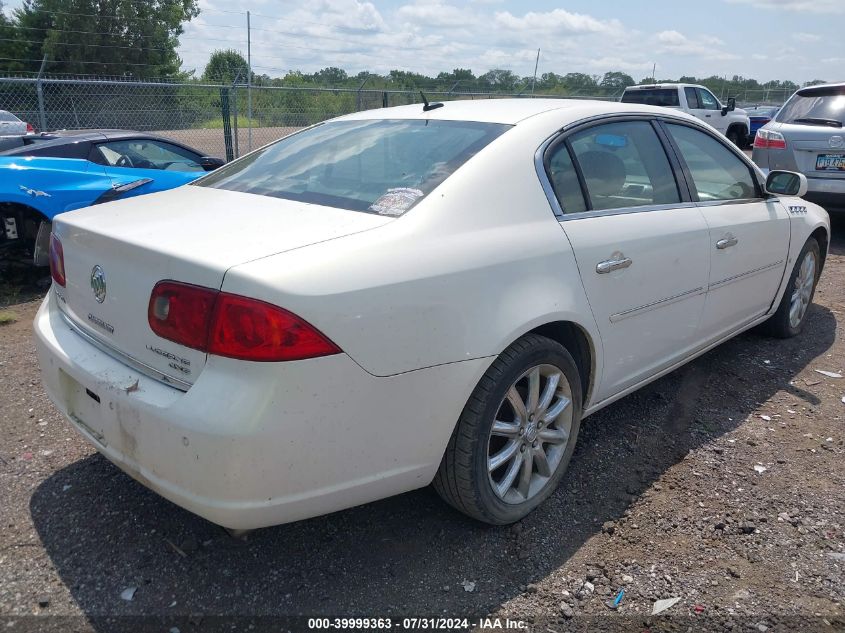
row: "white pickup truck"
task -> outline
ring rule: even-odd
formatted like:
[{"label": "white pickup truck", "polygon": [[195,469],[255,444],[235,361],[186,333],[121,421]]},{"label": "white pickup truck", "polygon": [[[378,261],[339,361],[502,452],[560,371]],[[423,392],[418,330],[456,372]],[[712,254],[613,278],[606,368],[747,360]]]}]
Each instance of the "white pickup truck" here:
[{"label": "white pickup truck", "polygon": [[727,105],[723,105],[710,90],[703,86],[690,84],[652,84],[627,87],[621,99],[622,103],[631,103],[669,107],[682,110],[709,124],[723,134],[737,146],[746,147],[750,124],[747,112],[736,107],[734,98],[729,98]]}]

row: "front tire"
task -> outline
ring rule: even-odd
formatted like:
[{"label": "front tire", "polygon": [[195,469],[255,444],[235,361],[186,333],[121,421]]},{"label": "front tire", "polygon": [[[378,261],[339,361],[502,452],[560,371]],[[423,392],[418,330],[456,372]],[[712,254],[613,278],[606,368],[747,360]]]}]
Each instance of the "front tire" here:
[{"label": "front tire", "polygon": [[746,139],[747,134],[743,132],[740,128],[736,127],[729,129],[726,136],[733,144],[743,150],[746,144],[745,138]]},{"label": "front tire", "polygon": [[480,521],[496,525],[510,524],[523,518],[552,494],[566,470],[574,450],[580,425],[582,404],[581,378],[573,358],[561,344],[542,336],[529,334],[516,341],[501,354],[486,372],[472,394],[451,437],[433,484],[436,490],[445,501],[460,511]]},{"label": "front tire", "polygon": [[809,238],[800,252],[777,310],[765,325],[769,334],[779,338],[789,338],[798,335],[802,330],[811,303],[821,270],[820,248],[817,241],[813,238]]}]

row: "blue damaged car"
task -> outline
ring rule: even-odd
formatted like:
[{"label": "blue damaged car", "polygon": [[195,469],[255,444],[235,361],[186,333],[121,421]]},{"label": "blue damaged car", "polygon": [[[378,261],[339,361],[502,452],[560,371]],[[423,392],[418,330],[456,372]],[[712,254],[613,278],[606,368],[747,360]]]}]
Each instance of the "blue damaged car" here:
[{"label": "blue damaged car", "polygon": [[0,152],[0,253],[23,255],[37,265],[47,265],[50,225],[54,216],[60,213],[121,198],[162,191],[183,185],[222,165],[224,161],[215,157],[204,156],[198,151],[174,141],[146,133],[112,130],[59,133],[21,140],[19,146]]}]

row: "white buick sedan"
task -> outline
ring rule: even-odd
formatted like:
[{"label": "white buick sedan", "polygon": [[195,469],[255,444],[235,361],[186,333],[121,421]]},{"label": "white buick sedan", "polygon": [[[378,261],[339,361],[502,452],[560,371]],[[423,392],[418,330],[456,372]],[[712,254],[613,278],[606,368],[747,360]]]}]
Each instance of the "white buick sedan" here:
[{"label": "white buick sedan", "polygon": [[59,215],[53,225],[51,256],[53,285],[33,324],[44,383],[50,398],[81,434],[116,465],[169,500],[227,528],[248,529],[312,517],[432,484],[453,507],[486,523],[505,524],[519,520],[553,493],[569,463],[585,417],[750,327],[764,323],[774,336],[800,334],[827,251],[830,232],[826,211],[801,199],[807,179],[791,172],[770,172],[767,181],[747,158],[711,128],[684,113],[649,106],[582,101],[519,99],[416,105],[353,114],[316,125],[249,154],[186,187]]}]

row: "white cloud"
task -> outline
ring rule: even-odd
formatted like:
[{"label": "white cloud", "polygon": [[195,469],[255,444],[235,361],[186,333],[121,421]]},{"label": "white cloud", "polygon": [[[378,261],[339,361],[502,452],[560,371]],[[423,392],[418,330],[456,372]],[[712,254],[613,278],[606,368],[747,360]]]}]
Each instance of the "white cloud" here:
[{"label": "white cloud", "polygon": [[451,5],[435,1],[431,2],[419,1],[414,3],[400,7],[397,12],[398,16],[412,26],[417,28],[421,27],[462,28],[472,24],[476,16],[470,11]]},{"label": "white cloud", "polygon": [[753,6],[757,8],[798,12],[821,14],[841,14],[845,13],[845,2],[842,0],[726,0],[727,2],[735,4],[745,4]]},{"label": "white cloud", "polygon": [[715,36],[703,35],[691,38],[675,30],[666,30],[657,34],[656,39],[658,43],[658,51],[668,54],[686,57],[700,57],[724,61],[740,59],[739,55],[724,49],[725,43]]},{"label": "white cloud", "polygon": [[529,12],[520,17],[515,16],[508,11],[499,12],[495,13],[495,21],[499,25],[509,30],[535,33],[576,35],[581,34],[617,34],[623,30],[621,23],[616,20],[603,21],[588,15],[576,13],[571,13],[562,9],[555,9],[545,13]]},{"label": "white cloud", "polygon": [[820,41],[822,39],[821,36],[811,33],[799,32],[794,35],[793,39],[799,42],[806,43],[811,43]]}]

